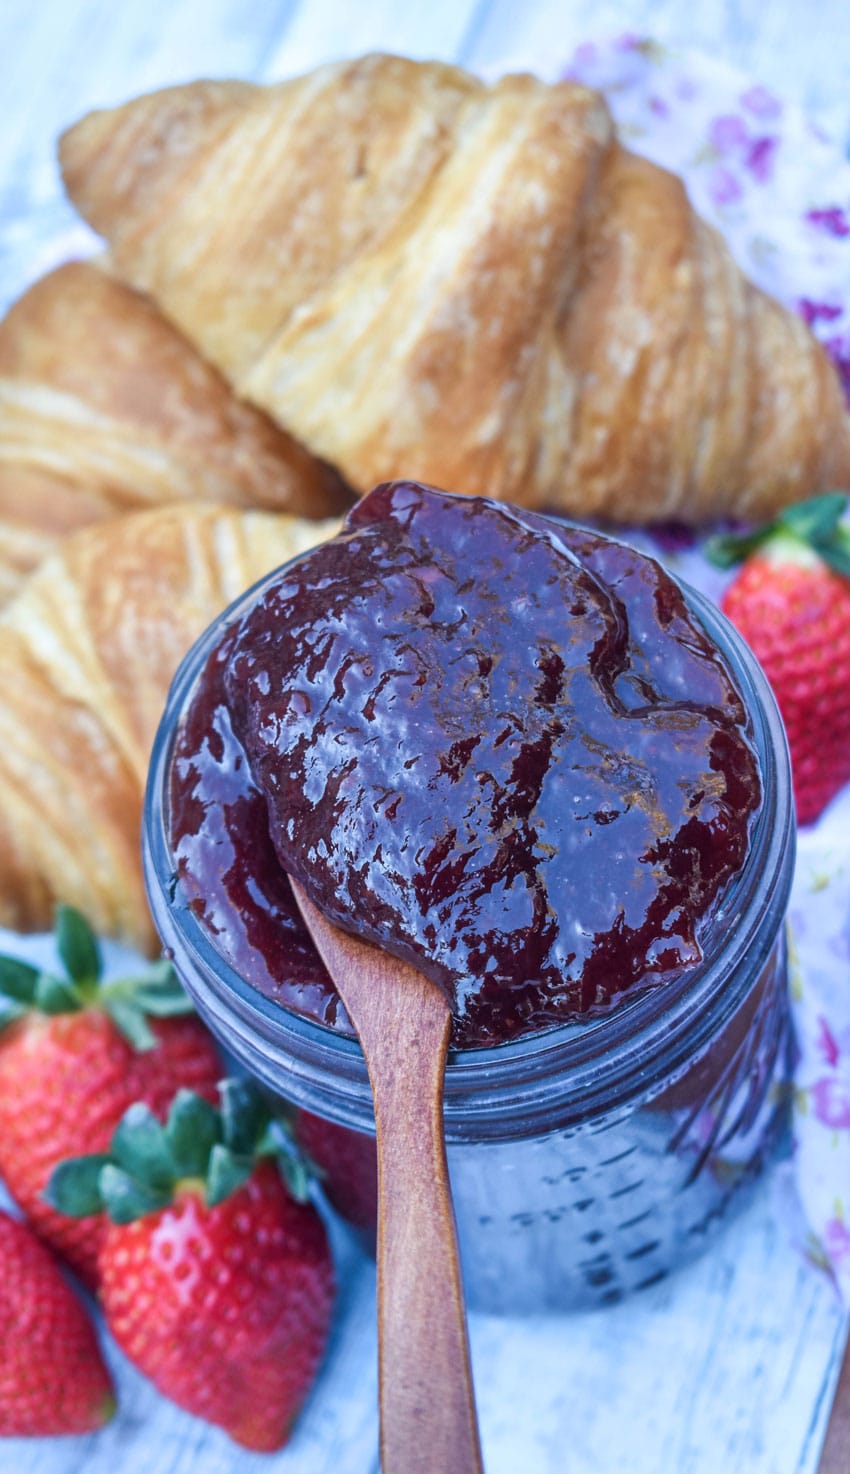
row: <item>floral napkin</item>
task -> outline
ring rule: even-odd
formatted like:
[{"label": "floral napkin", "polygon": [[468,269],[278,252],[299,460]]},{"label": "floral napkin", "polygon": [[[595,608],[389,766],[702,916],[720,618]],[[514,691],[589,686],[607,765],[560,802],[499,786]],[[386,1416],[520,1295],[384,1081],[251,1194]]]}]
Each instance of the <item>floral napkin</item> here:
[{"label": "floral napkin", "polygon": [[[700,54],[670,52],[649,41],[628,36],[581,46],[561,74],[603,91],[627,146],[682,175],[696,210],[722,232],[741,267],[754,282],[803,315],[836,362],[850,398],[850,168],[839,146],[812,125],[801,110],[723,64]],[[845,1303],[850,1305],[850,789],[845,789],[816,824],[801,829],[790,913],[792,944],[791,991],[800,1054],[794,1101],[794,1175],[808,1230],[803,1247],[812,1259],[830,1272]],[[716,598],[724,581],[696,549],[678,552],[664,545],[661,555],[689,580]],[[789,1231],[798,1236],[798,1214],[789,1213]]]}]

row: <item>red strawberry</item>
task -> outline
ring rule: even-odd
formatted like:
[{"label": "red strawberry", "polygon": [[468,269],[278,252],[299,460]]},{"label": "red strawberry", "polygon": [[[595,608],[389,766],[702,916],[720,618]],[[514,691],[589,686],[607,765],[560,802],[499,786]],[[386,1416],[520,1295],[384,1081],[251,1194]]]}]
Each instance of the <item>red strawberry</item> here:
[{"label": "red strawberry", "polygon": [[262,1452],[282,1447],[315,1376],[327,1335],[333,1296],[332,1266],[323,1224],[312,1206],[296,1202],[284,1185],[268,1133],[269,1115],[257,1091],[247,1082],[223,1082],[221,1114],[187,1090],[177,1093],[165,1127],[142,1105],[131,1107],[116,1130],[109,1157],[81,1158],[63,1165],[52,1176],[49,1192],[56,1206],[79,1214],[105,1206],[111,1219],[100,1256],[101,1297],[109,1328],[124,1351],[166,1396],[196,1415],[223,1427],[239,1444]]},{"label": "red strawberry", "polygon": [[302,1110],[297,1112],[293,1132],[296,1141],[321,1171],[323,1191],[334,1208],[351,1223],[364,1230],[373,1240],[377,1224],[377,1157],[374,1137],[356,1132]]},{"label": "red strawberry", "polygon": [[87,1433],[100,1427],[113,1415],[115,1400],[110,1376],[103,1362],[93,1326],[50,1253],[26,1226],[0,1211],[0,1436],[38,1436]]},{"label": "red strawberry", "polygon": [[745,556],[744,566],[725,593],[721,606],[756,654],[773,688],[788,734],[798,820],[811,823],[850,778],[850,528],[840,521],[848,497],[833,492],[787,510],[770,525],[742,537],[714,539],[707,550],[714,560],[727,565]]},{"label": "red strawberry", "polygon": [[91,1289],[97,1284],[97,1258],[106,1225],[102,1217],[78,1222],[57,1214],[41,1197],[53,1167],[72,1154],[106,1151],[118,1121],[130,1103],[143,1099],[159,1117],[164,1117],[177,1088],[184,1084],[215,1102],[222,1067],[211,1037],[194,1014],[169,964],[158,964],[136,977],[98,986],[101,967],[96,941],[78,913],[60,907],[57,930],[60,951],[68,971],[67,979],[49,977],[14,959],[0,957],[0,990],[14,1000],[0,1039],[0,1175],[40,1236],[65,1257]]}]

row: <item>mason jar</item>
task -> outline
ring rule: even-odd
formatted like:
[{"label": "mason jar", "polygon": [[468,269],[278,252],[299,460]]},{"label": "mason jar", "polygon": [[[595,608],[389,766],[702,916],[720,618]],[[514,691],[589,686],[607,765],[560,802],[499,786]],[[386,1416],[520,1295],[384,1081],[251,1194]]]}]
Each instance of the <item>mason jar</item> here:
[{"label": "mason jar", "polygon": [[[703,1250],[779,1148],[787,1132],[793,1045],[789,1019],[784,922],[794,859],[794,814],[787,745],[775,701],[757,661],[718,609],[695,590],[684,588],[687,603],[726,659],[748,710],[763,790],[745,864],[726,889],[702,939],[703,960],[662,985],[622,1001],[608,1014],[545,1029],[497,1046],[450,1052],[445,1076],[445,1135],[467,1303],[492,1312],[525,1313],[614,1303],[628,1292],[654,1283]],[[357,1039],[275,1002],[238,974],[190,902],[179,877],[169,837],[169,780],[175,737],[210,653],[266,586],[265,579],[222,615],[188,654],[175,678],[153,751],[146,799],[143,840],[146,879],[155,924],[198,1011],[227,1050],[267,1087],[305,1112],[312,1150],[323,1120],[333,1140],[328,1187],[341,1204],[370,1202],[374,1116],[365,1063]]]}]

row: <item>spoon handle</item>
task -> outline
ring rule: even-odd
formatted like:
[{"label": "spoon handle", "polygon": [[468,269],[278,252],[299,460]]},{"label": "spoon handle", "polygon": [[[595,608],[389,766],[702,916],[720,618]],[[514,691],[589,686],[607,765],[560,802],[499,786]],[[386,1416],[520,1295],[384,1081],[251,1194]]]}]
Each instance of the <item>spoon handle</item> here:
[{"label": "spoon handle", "polygon": [[378,1312],[382,1474],[481,1474],[482,1466],[470,1365],[465,1311],[446,1158],[443,1122],[443,1082],[451,1021],[449,1005],[438,987],[409,965],[338,930],[318,912],[295,881],[293,889],[312,937],[340,992],[363,1049],[373,1090],[377,1131],[379,1202],[378,1229]]},{"label": "spoon handle", "polygon": [[394,1053],[366,1051],[376,1106],[379,1183],[378,1279],[382,1466],[386,1474],[477,1474],[481,1467],[454,1219],[448,1179],[442,1117],[442,1079],[450,1021],[433,986],[427,982],[415,1010],[398,1008],[384,1025],[395,1029]]}]

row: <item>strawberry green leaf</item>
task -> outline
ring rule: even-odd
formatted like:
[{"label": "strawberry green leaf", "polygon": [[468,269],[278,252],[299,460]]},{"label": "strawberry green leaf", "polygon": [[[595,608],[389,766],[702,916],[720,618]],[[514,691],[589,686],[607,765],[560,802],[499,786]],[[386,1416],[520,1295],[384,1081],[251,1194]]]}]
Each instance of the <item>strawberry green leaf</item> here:
[{"label": "strawberry green leaf", "polygon": [[739,534],[720,534],[709,537],[703,545],[703,551],[707,559],[719,568],[730,568],[747,558],[761,546],[765,540],[766,534],[763,527],[750,532]]},{"label": "strawberry green leaf", "polygon": [[103,997],[103,1005],[120,1033],[136,1051],[141,1052],[152,1049],[157,1045],[157,1037],[151,1028],[143,1011],[126,998],[113,996]]},{"label": "strawberry green leaf", "polygon": [[118,1168],[122,1169],[141,1186],[153,1192],[163,1191],[169,1196],[175,1180],[175,1167],[166,1130],[147,1105],[137,1101],[126,1110],[114,1132],[110,1148],[110,1158]]},{"label": "strawberry green leaf", "polygon": [[104,1209],[99,1183],[101,1170],[109,1161],[107,1154],[90,1154],[65,1161],[55,1168],[50,1177],[42,1195],[45,1201],[58,1211],[72,1217],[83,1217],[95,1215]]},{"label": "strawberry green leaf", "polygon": [[136,1050],[143,1051],[155,1047],[158,1041],[148,1022],[149,1017],[164,1018],[193,1013],[192,1003],[180,984],[172,964],[163,960],[153,964],[144,973],[118,978],[101,987],[97,1001],[110,1015],[118,1029]]},{"label": "strawberry green leaf", "polygon": [[180,983],[176,972],[171,962],[163,961],[153,965],[148,973],[137,979],[131,978],[126,980],[135,1002],[146,1014],[156,1017],[172,1017],[193,1013],[193,1006],[191,1000]]},{"label": "strawberry green leaf", "polygon": [[776,518],[776,523],[810,543],[816,543],[830,538],[847,506],[848,498],[844,492],[829,492],[788,507]]},{"label": "strawberry green leaf", "polygon": [[88,922],[79,911],[69,905],[61,905],[57,908],[56,923],[56,937],[59,954],[69,977],[74,983],[83,988],[93,989],[101,975],[102,963],[98,941]]},{"label": "strawberry green leaf", "polygon": [[140,984],[155,989],[160,988],[178,992],[184,997],[186,996],[178,977],[174,964],[165,957],[161,957],[148,965],[139,980]]},{"label": "strawberry green leaf", "polygon": [[[827,543],[814,542],[814,547],[824,561],[835,571],[845,577],[850,578],[850,536],[847,541],[836,536],[833,540]],[[837,532],[845,532],[843,526]]]},{"label": "strawberry green leaf", "polygon": [[786,508],[774,519],[740,534],[717,535],[706,540],[703,550],[708,559],[719,567],[728,568],[744,560],[758,550],[783,540],[783,548],[792,557],[794,548],[806,547],[815,551],[821,558],[846,576],[850,576],[850,529],[841,521],[848,505],[848,495],[842,492],[829,492]]},{"label": "strawberry green leaf", "polygon": [[175,1096],[170,1109],[165,1130],[177,1177],[195,1177],[206,1179],[211,1152],[222,1135],[221,1117],[213,1106],[190,1090],[182,1089]]},{"label": "strawberry green leaf", "polygon": [[252,1157],[236,1155],[228,1146],[218,1142],[213,1148],[210,1156],[205,1198],[208,1207],[214,1207],[223,1201],[247,1181],[253,1171],[254,1163]]},{"label": "strawberry green leaf", "polygon": [[83,1007],[83,1001],[73,982],[42,971],[37,977],[34,994],[34,1004],[41,1011],[49,1015],[53,1015],[77,1011]]},{"label": "strawberry green leaf", "polygon": [[292,1150],[279,1152],[277,1160],[278,1169],[291,1196],[300,1204],[309,1201],[311,1181],[315,1173],[311,1171],[311,1165],[301,1152]]},{"label": "strawberry green leaf", "polygon": [[105,1209],[113,1223],[124,1225],[167,1207],[172,1199],[170,1191],[151,1188],[139,1182],[121,1168],[108,1161],[102,1166],[99,1177],[99,1187]]},{"label": "strawberry green leaf", "polygon": [[224,1143],[237,1155],[252,1155],[270,1121],[270,1110],[258,1087],[248,1079],[228,1078],[219,1084]]},{"label": "strawberry green leaf", "polygon": [[38,969],[16,958],[3,955],[0,959],[0,994],[15,1002],[29,1007],[33,1003],[39,974]]},{"label": "strawberry green leaf", "polygon": [[172,963],[164,959],[152,964],[144,973],[123,976],[104,985],[101,990],[101,998],[107,1001],[116,998],[132,1002],[151,1014],[167,1015],[192,1012],[191,1001],[180,983]]},{"label": "strawberry green leaf", "polygon": [[[136,974],[112,980],[101,986],[102,958],[97,937],[83,915],[70,905],[59,905],[56,914],[56,944],[67,975],[61,976],[45,973],[12,957],[0,956],[0,1001],[5,996],[21,1009],[35,1008],[50,1014],[76,1011],[92,1006],[103,1008],[110,1016],[119,1031],[137,1051],[153,1049],[159,1041],[147,1018],[170,1018],[193,1013],[193,1004],[181,985],[172,963],[163,958]],[[0,1027],[11,1021],[12,1011],[4,1010]]]},{"label": "strawberry green leaf", "polygon": [[175,1017],[187,1015],[194,1011],[191,1000],[179,984],[177,991],[167,991],[163,989],[151,989],[143,985],[137,988],[134,994],[134,1000],[140,1009],[148,1016],[160,1018]]}]

